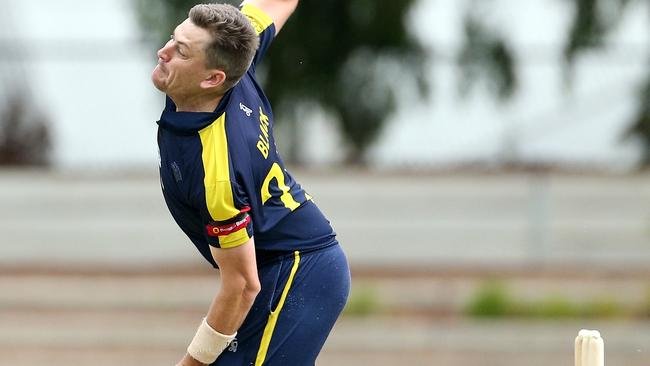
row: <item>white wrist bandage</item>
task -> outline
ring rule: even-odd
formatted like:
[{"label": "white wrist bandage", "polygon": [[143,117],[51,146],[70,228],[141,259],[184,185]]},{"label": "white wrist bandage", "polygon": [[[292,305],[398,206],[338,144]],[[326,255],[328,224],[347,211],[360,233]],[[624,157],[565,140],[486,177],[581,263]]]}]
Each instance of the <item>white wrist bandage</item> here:
[{"label": "white wrist bandage", "polygon": [[228,346],[233,340],[237,333],[230,335],[224,335],[218,332],[211,327],[204,317],[192,341],[187,349],[188,354],[198,361],[204,364],[212,364],[217,358]]}]

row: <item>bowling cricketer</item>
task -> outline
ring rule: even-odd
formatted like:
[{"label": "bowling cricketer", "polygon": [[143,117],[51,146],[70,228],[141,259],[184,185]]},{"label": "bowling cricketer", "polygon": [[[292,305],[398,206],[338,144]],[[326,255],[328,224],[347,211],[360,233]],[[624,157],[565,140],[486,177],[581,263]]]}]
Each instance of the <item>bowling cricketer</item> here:
[{"label": "bowling cricketer", "polygon": [[274,39],[298,5],[298,0],[247,0],[238,8],[223,4],[200,4],[190,9],[187,19],[175,28],[169,40],[157,53],[158,63],[151,76],[155,87],[166,94],[166,105],[158,123],[158,143],[160,155],[160,174],[163,196],[173,218],[204,258],[220,272],[221,284],[184,355],[178,365],[237,365],[300,366],[313,365],[334,324],[346,303],[350,286],[350,275],[347,261],[330,224],[309,195],[286,169],[276,149],[273,133],[274,117],[270,104],[256,78],[256,70]]}]

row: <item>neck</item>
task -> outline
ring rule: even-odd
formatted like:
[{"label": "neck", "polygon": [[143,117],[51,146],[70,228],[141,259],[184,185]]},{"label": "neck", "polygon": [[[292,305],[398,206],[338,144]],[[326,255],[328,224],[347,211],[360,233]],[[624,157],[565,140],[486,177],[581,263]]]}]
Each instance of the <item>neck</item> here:
[{"label": "neck", "polygon": [[170,96],[176,106],[176,112],[213,112],[217,107],[223,96],[224,95],[210,94],[205,95],[201,95],[184,98],[174,97]]}]

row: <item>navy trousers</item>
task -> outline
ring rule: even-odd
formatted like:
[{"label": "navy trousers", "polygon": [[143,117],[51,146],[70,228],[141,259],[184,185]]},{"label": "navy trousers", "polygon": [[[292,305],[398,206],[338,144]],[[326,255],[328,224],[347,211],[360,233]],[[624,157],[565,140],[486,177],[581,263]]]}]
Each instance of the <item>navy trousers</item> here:
[{"label": "navy trousers", "polygon": [[212,365],[221,366],[307,366],[313,365],[330,332],[346,303],[350,288],[350,274],[347,260],[340,246],[337,244],[326,248],[304,253],[297,252],[258,269],[262,289],[238,332],[237,337]]}]

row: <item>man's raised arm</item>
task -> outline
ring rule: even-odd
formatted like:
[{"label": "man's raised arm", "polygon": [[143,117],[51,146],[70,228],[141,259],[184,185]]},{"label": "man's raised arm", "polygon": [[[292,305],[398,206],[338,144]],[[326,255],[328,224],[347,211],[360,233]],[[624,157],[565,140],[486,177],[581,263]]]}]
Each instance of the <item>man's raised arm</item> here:
[{"label": "man's raised arm", "polygon": [[245,0],[242,4],[251,4],[263,10],[274,22],[277,35],[288,19],[294,12],[298,4],[299,0]]}]

